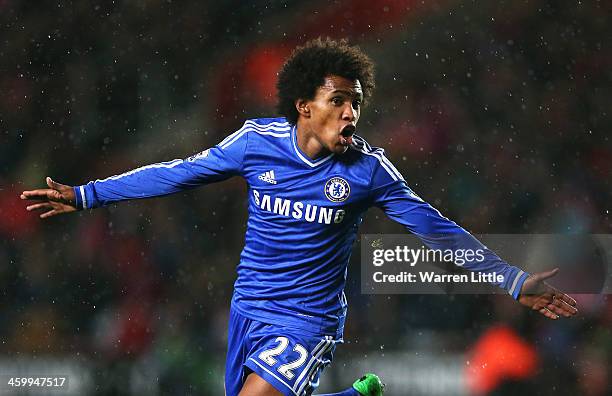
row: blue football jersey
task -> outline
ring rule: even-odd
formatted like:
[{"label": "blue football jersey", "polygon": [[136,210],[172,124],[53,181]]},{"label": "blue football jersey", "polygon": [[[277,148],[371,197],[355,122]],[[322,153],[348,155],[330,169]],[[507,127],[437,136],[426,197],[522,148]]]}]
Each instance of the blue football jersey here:
[{"label": "blue football jersey", "polygon": [[248,221],[244,248],[238,266],[232,305],[246,317],[320,333],[342,334],[346,311],[346,299],[344,295],[348,261],[364,212],[371,206],[378,206],[390,217],[421,238],[429,247],[439,249],[484,249],[486,259],[476,264],[465,264],[466,269],[503,274],[504,283],[498,284],[516,298],[528,274],[502,260],[463,229],[425,202],[410,189],[402,176],[385,156],[382,149],[369,146],[361,137],[354,136],[352,147],[343,154],[331,154],[313,161],[297,146],[296,127],[283,118],[246,120],[242,127],[215,146],[190,157],[141,167],[122,174],[75,187],[78,208],[95,208],[118,201],[164,195],[237,176],[244,177],[248,187]]}]

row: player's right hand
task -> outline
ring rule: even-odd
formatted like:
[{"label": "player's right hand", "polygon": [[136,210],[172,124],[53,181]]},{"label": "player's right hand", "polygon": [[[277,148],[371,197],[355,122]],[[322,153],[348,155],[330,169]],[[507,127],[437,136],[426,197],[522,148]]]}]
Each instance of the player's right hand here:
[{"label": "player's right hand", "polygon": [[74,191],[72,186],[65,185],[58,183],[47,177],[46,182],[49,188],[47,189],[39,189],[27,191],[23,191],[20,197],[23,200],[30,200],[43,201],[26,207],[27,211],[40,210],[44,211],[39,218],[45,218],[60,214],[72,212],[77,210],[76,205],[76,201]]}]

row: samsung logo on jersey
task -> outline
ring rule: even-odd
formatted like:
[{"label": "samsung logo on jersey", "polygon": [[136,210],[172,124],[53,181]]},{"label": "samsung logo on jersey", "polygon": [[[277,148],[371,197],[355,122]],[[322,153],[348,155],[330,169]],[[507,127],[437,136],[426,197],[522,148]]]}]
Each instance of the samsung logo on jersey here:
[{"label": "samsung logo on jersey", "polygon": [[262,197],[257,190],[253,190],[254,201],[257,206],[263,210],[288,217],[292,217],[298,220],[303,219],[309,222],[316,222],[323,224],[342,223],[346,212],[342,209],[337,209],[322,207],[316,205],[308,204],[298,201],[293,202],[290,200],[276,197],[276,199],[264,193]]}]

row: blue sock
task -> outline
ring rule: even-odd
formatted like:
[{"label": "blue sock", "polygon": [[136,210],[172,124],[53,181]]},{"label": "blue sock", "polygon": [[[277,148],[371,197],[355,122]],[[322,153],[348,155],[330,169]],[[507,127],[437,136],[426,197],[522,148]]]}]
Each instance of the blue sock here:
[{"label": "blue sock", "polygon": [[317,396],[361,396],[360,393],[355,390],[355,389],[351,387],[343,391],[337,393],[333,393],[321,395],[314,395]]}]

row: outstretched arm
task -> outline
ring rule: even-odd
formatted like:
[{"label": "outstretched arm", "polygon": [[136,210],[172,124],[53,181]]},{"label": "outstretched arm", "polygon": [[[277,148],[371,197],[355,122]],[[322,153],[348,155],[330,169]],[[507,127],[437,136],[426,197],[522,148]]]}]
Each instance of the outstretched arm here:
[{"label": "outstretched arm", "polygon": [[82,209],[92,209],[120,201],[167,195],[202,185],[227,179],[235,175],[241,175],[246,150],[250,120],[243,127],[217,145],[188,158],[175,160],[148,165],[117,175],[78,186],[72,187],[53,182],[49,177],[47,181],[50,188],[23,192],[22,199],[30,199],[43,200],[44,202],[28,206],[28,210],[38,210],[51,209],[40,216],[46,217]]},{"label": "outstretched arm", "polygon": [[554,288],[543,281],[557,274],[558,269],[546,272],[529,274],[505,262],[460,226],[443,216],[434,208],[419,197],[409,188],[401,175],[384,156],[381,149],[371,151],[379,160],[379,166],[375,167],[372,182],[372,196],[373,204],[380,207],[389,217],[403,225],[422,240],[425,244],[434,249],[467,249],[484,251],[484,261],[468,263],[462,266],[468,270],[489,273],[493,272],[503,275],[504,282],[494,284],[504,289],[521,304],[539,312],[548,318],[556,319],[561,315],[569,317],[577,313],[575,300]]},{"label": "outstretched arm", "polygon": [[23,191],[19,198],[26,200],[40,201],[39,203],[31,204],[25,208],[29,211],[44,211],[39,217],[45,218],[60,214],[72,212],[77,210],[75,199],[75,195],[73,187],[55,182],[50,177],[46,177],[46,182],[49,188]]}]

